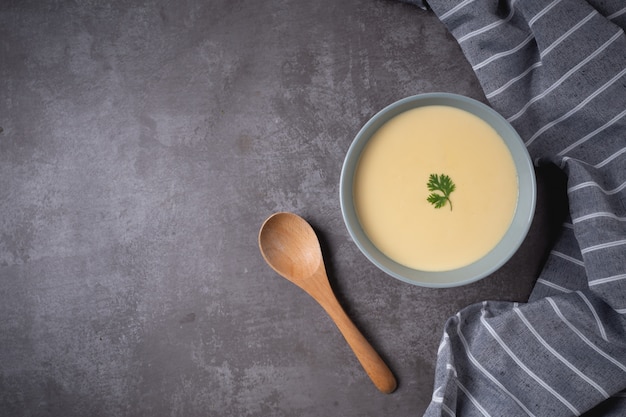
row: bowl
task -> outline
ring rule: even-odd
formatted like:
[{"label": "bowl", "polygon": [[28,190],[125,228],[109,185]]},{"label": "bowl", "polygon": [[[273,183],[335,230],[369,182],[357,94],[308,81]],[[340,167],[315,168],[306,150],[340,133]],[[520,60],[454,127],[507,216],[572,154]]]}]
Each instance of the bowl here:
[{"label": "bowl", "polygon": [[[348,150],[342,168],[340,182],[340,201],[343,220],[352,239],[365,257],[381,270],[392,277],[410,284],[427,287],[441,288],[461,286],[477,281],[493,273],[506,263],[516,252],[526,237],[534,216],[536,201],[536,180],[532,161],[523,142],[513,127],[499,114],[488,106],[476,100],[460,95],[448,93],[428,93],[407,97],[389,105],[373,116],[359,131]],[[437,271],[414,269],[397,262],[386,255],[372,242],[364,230],[359,219],[355,205],[353,189],[356,171],[363,151],[372,137],[387,121],[404,112],[424,106],[447,106],[466,111],[481,119],[497,132],[511,154],[517,175],[518,187],[518,197],[511,222],[503,236],[488,253],[471,263],[454,269]]]}]

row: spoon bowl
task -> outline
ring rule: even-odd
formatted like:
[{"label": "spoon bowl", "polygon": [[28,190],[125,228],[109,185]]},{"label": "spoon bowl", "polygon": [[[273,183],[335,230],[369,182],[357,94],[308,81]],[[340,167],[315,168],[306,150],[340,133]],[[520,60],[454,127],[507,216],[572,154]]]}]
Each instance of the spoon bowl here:
[{"label": "spoon bowl", "polygon": [[298,285],[314,274],[320,267],[323,261],[320,247],[313,229],[300,217],[291,213],[277,213],[266,220],[259,235],[259,245],[263,256],[266,261],[277,273]]},{"label": "spoon bowl", "polygon": [[374,384],[381,392],[390,393],[394,391],[397,385],[395,378],[385,363],[349,318],[339,303],[335,296],[328,280],[318,239],[312,227],[301,217],[292,213],[280,212],[272,215],[264,222],[260,230],[258,240],[261,253],[266,262],[280,275],[300,287],[319,303],[335,323],[364,369]]}]

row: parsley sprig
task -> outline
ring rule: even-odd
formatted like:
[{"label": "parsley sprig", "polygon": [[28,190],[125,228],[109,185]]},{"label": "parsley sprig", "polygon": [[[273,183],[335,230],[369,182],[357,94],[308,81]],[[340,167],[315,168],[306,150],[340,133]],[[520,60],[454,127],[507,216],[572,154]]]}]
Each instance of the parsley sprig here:
[{"label": "parsley sprig", "polygon": [[[428,189],[432,193],[427,197],[427,201],[434,205],[435,208],[440,208],[446,205],[447,201],[450,206],[450,210],[452,210],[452,202],[450,199],[450,194],[457,188],[448,175],[443,174],[439,175],[435,174],[430,174],[428,183],[427,184]],[[436,193],[438,192],[443,194]]]}]

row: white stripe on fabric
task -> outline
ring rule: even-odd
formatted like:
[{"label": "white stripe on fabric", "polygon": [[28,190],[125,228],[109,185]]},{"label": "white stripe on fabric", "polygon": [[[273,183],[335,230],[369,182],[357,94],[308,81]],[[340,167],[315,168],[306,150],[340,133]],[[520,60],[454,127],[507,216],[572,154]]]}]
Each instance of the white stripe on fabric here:
[{"label": "white stripe on fabric", "polygon": [[446,369],[452,372],[455,378],[458,378],[458,374],[455,368],[452,364],[448,363],[446,365]]},{"label": "white stripe on fabric", "polygon": [[601,187],[598,183],[591,181],[587,181],[568,188],[567,191],[569,193],[585,188],[592,187],[596,187],[600,189],[604,194],[611,195],[615,194],[626,188],[626,181],[619,186],[613,189],[607,190]]},{"label": "white stripe on fabric", "polygon": [[[594,168],[600,168],[608,164],[623,154],[626,153],[626,147],[619,150],[604,160],[594,165],[593,164]],[[575,158],[564,156],[561,161],[560,166],[562,168],[564,168],[566,162],[570,160],[581,162],[583,162]]]},{"label": "white stripe on fabric", "polygon": [[478,360],[474,357],[470,351],[469,345],[467,341],[462,333],[459,320],[457,323],[457,334],[464,348],[466,354],[471,363],[489,379],[493,383],[499,388],[507,395],[521,408],[525,411],[528,416],[534,417],[534,414],[516,397],[499,381],[486,369],[480,364]]},{"label": "white stripe on fabric", "polygon": [[472,403],[481,413],[483,416],[487,417],[491,417],[491,416],[480,404],[470,393],[463,385],[460,381],[456,381],[458,387],[459,387]]},{"label": "white stripe on fabric", "polygon": [[589,102],[595,98],[609,87],[613,85],[619,79],[626,74],[626,68],[625,68],[600,87],[578,104],[570,110],[558,118],[540,128],[525,144],[528,146],[538,137],[546,131],[555,125],[568,118],[572,115],[586,106]]},{"label": "white stripe on fabric", "polygon": [[576,224],[580,222],[596,218],[605,217],[606,217],[619,221],[626,221],[626,217],[620,217],[610,212],[595,212],[572,219],[573,223]]},{"label": "white stripe on fabric", "polygon": [[573,224],[566,222],[565,221],[562,225],[563,228],[572,229],[573,231]]},{"label": "white stripe on fabric", "polygon": [[625,109],[606,123],[587,135],[572,144],[557,154],[559,156],[561,156],[585,142],[603,130],[609,127],[618,121],[626,115],[626,109]]},{"label": "white stripe on fabric", "polygon": [[444,398],[440,395],[438,394],[441,387],[438,387],[433,393],[431,398],[433,402],[442,403]]},{"label": "white stripe on fabric", "polygon": [[444,397],[438,394],[441,387],[438,387],[433,393],[431,400],[436,403],[441,404],[441,408],[450,416],[452,417],[456,417],[455,413],[446,405],[443,403]]},{"label": "white stripe on fabric", "polygon": [[538,61],[533,64],[523,72],[519,75],[510,80],[506,83],[497,89],[487,94],[486,93],[486,98],[490,99],[506,90],[513,84],[523,78],[527,75],[533,70],[543,65],[542,61]]},{"label": "white stripe on fabric", "polygon": [[446,19],[450,16],[466,6],[471,3],[475,1],[476,0],[465,0],[456,6],[440,16],[440,20],[442,20],[442,21]]},{"label": "white stripe on fabric", "polygon": [[600,320],[600,316],[598,316],[598,313],[589,300],[586,295],[581,292],[583,291],[576,291],[576,292],[585,303],[593,315],[593,316],[596,320],[596,322],[598,326],[598,331],[600,332],[600,336],[602,336],[602,338],[608,342],[609,340],[606,334],[606,330],[604,330],[604,325],[602,324],[602,320]]},{"label": "white stripe on fabric", "polygon": [[607,19],[611,20],[616,18],[617,17],[621,16],[622,14],[626,13],[626,8],[624,8],[620,10],[608,16],[607,15]]},{"label": "white stripe on fabric", "polygon": [[626,152],[626,147],[621,149],[603,161],[593,166],[596,168],[600,168],[606,165],[621,155]]},{"label": "white stripe on fabric", "polygon": [[617,313],[622,314],[626,314],[626,308],[622,309],[614,309]]},{"label": "white stripe on fabric", "polygon": [[602,45],[591,54],[577,64],[568,71],[565,74],[549,87],[541,93],[531,99],[515,114],[507,119],[510,123],[524,114],[529,107],[535,102],[545,97],[546,96],[585,65],[601,53],[620,37],[624,33],[621,29]]},{"label": "white stripe on fabric", "polygon": [[446,345],[447,345],[449,338],[448,334],[445,331],[441,342],[440,343],[437,353],[438,357],[441,353],[441,352]]},{"label": "white stripe on fabric", "polygon": [[559,165],[562,170],[565,166],[567,161],[575,161],[581,163],[583,162],[578,159],[570,157],[564,156],[563,156]]},{"label": "white stripe on fabric", "polygon": [[576,292],[585,303],[587,305],[595,319],[598,326],[598,329],[602,337],[605,341],[608,341],[607,335],[601,320],[600,319],[596,311],[588,298],[580,291],[576,291]]},{"label": "white stripe on fabric", "polygon": [[536,15],[533,18],[529,19],[528,23],[529,27],[533,27],[532,26],[538,19],[544,15],[551,9],[558,4],[561,0],[556,0],[547,6]]},{"label": "white stripe on fabric", "polygon": [[605,249],[617,246],[626,245],[626,239],[622,239],[624,240],[619,240],[595,245],[584,248],[581,251],[581,253],[585,254],[593,251]]},{"label": "white stripe on fabric", "polygon": [[483,325],[502,348],[516,363],[519,367],[547,391],[551,393],[556,398],[572,412],[577,415],[581,413],[568,401],[526,366],[504,342],[493,328],[489,325],[484,316],[485,311],[484,308],[480,320]]},{"label": "white stripe on fabric", "polygon": [[540,56],[542,59],[557,46],[573,33],[581,27],[592,18],[599,13],[595,10],[588,15],[571,28],[558,38],[549,46],[545,49],[540,52]]},{"label": "white stripe on fabric", "polygon": [[620,275],[616,275],[608,277],[598,279],[590,280],[589,282],[589,286],[593,286],[600,285],[612,282],[626,279],[626,274],[618,274]]},{"label": "white stripe on fabric", "polygon": [[514,311],[528,329],[539,342],[540,344],[560,361],[573,372],[599,392],[605,399],[609,399],[609,394],[599,385],[581,371],[573,364],[570,362],[545,341],[523,314],[519,308],[513,308]]},{"label": "white stripe on fabric", "polygon": [[584,262],[581,260],[579,260],[563,253],[555,250],[551,250],[551,254],[573,263],[577,265],[585,267],[584,266]]},{"label": "white stripe on fabric", "polygon": [[596,352],[607,360],[615,365],[623,371],[626,372],[626,366],[617,360],[607,353],[602,350],[591,341],[570,322],[567,320],[558,307],[552,297],[546,297],[546,299],[551,305],[554,310],[558,316],[579,338]]},{"label": "white stripe on fabric", "polygon": [[458,39],[459,43],[463,42],[471,38],[479,35],[510,21],[514,15],[515,11],[514,6],[515,0],[513,0],[510,5],[511,9],[510,13],[509,13],[505,19],[501,19],[491,23],[481,28],[468,33]]},{"label": "white stripe on fabric", "polygon": [[450,409],[446,404],[442,403],[441,408],[442,406],[442,410],[446,412],[450,417],[456,417],[456,416],[455,412]]},{"label": "white stripe on fabric", "polygon": [[519,44],[515,47],[509,50],[505,51],[495,54],[481,62],[477,64],[472,67],[474,71],[484,67],[494,61],[512,54],[516,53],[534,39],[534,35],[531,34]]},{"label": "white stripe on fabric", "polygon": [[546,280],[542,278],[537,278],[536,282],[560,291],[566,293],[570,293],[573,291],[571,290]]}]

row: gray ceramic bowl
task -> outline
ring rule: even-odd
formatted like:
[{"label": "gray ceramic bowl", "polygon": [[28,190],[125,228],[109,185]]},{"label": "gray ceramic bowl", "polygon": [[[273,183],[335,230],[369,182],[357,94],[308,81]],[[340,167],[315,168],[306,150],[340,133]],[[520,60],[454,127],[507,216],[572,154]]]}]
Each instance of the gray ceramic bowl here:
[{"label": "gray ceramic bowl", "polygon": [[[463,96],[446,93],[430,93],[408,97],[391,104],[379,112],[368,121],[357,134],[347,153],[342,169],[340,183],[340,201],[343,218],[350,235],[362,253],[376,266],[391,276],[407,283],[428,287],[453,287],[472,283],[491,274],[508,261],[519,248],[526,236],[533,218],[536,202],[536,181],[532,161],[523,142],[517,133],[503,117],[485,104]],[[359,222],[353,200],[353,188],[354,176],[361,153],[373,134],[386,122],[400,113],[414,108],[431,105],[443,105],[458,108],[469,112],[485,121],[494,128],[503,139],[511,153],[518,173],[519,193],[517,207],[511,224],[501,241],[488,254],[471,264],[454,270],[436,272],[416,270],[402,265],[389,258],[374,246],[363,230]]]}]

